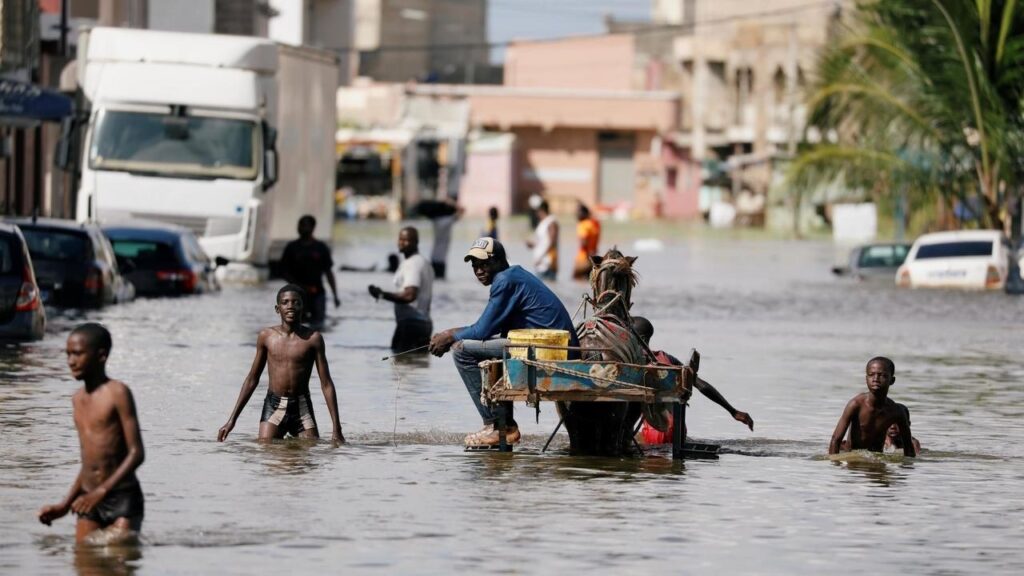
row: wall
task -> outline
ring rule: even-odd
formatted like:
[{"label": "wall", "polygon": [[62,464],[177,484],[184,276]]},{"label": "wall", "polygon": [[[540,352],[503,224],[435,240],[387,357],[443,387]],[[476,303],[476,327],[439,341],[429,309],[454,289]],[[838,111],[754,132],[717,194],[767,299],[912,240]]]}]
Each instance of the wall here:
[{"label": "wall", "polygon": [[633,36],[626,34],[577,39],[545,42],[513,43],[505,50],[505,85],[517,87],[629,90],[633,89],[634,56]]},{"label": "wall", "polygon": [[513,203],[514,210],[526,210],[528,197],[535,193],[543,194],[548,198],[555,212],[571,211],[576,200],[592,205],[596,202],[598,157],[597,148],[597,131],[592,129],[561,128],[546,132],[538,128],[522,127],[513,130],[517,137],[515,175],[516,188]]},{"label": "wall", "polygon": [[469,216],[484,216],[491,206],[496,206],[503,217],[513,212],[513,200],[515,169],[515,139],[507,135],[488,135],[483,138],[470,142],[466,157],[466,168],[460,185],[459,202]]}]

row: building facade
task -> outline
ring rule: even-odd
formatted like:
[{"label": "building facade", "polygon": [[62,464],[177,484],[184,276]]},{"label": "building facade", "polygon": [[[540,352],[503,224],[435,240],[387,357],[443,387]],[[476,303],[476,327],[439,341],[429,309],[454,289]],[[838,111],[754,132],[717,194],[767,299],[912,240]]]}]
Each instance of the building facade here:
[{"label": "building facade", "polygon": [[489,64],[489,51],[487,47],[487,3],[483,1],[447,0],[355,0],[355,45],[359,55],[358,74],[382,82],[404,82],[408,81],[433,82],[482,83],[493,82],[494,67]]}]

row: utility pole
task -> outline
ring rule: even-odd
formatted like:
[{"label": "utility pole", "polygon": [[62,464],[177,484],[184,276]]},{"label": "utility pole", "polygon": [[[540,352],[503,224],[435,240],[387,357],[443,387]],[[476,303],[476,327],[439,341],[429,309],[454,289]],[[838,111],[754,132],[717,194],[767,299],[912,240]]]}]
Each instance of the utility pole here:
[{"label": "utility pole", "polygon": [[[796,91],[798,70],[797,61],[797,22],[794,20],[789,23],[788,30],[788,39],[785,78],[786,84],[787,114],[787,154],[789,161],[793,161],[796,155],[797,142],[796,137],[797,128],[795,118],[797,90]],[[794,234],[797,238],[801,238],[800,221],[802,198],[800,192],[796,191],[793,204],[793,228]]]}]

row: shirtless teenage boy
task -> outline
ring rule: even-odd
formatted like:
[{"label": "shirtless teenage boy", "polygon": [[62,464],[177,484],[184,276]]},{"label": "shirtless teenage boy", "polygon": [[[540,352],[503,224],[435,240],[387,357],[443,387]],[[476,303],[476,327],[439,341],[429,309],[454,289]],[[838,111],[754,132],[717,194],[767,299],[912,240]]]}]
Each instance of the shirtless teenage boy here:
[{"label": "shirtless teenage boy", "polygon": [[67,496],[61,503],[43,507],[38,514],[39,520],[46,525],[72,511],[79,516],[76,528],[76,541],[81,542],[98,531],[103,531],[106,543],[129,538],[140,530],[144,513],[144,497],[134,471],[144,462],[145,455],[132,393],[124,383],[107,377],[105,367],[112,345],[110,333],[99,324],[87,323],[76,327],[69,336],[66,345],[67,363],[74,378],[84,384],[72,397],[73,415],[80,442],[81,468]]},{"label": "shirtless teenage boy", "polygon": [[829,454],[838,454],[844,446],[843,440],[848,428],[850,432],[848,445],[851,450],[864,449],[882,453],[890,426],[897,424],[899,428],[900,440],[905,456],[916,456],[910,425],[908,408],[888,398],[888,390],[895,380],[894,375],[894,364],[890,359],[883,357],[874,357],[866,365],[866,381],[868,392],[859,394],[849,401],[833,433],[829,447]]},{"label": "shirtless teenage boy", "polygon": [[218,432],[218,441],[224,441],[233,428],[239,415],[257,387],[263,371],[269,365],[269,384],[259,428],[259,440],[282,438],[287,434],[305,438],[319,438],[309,391],[309,381],[312,369],[316,365],[323,392],[333,424],[332,441],[344,442],[338,415],[335,387],[331,378],[325,354],[324,340],[319,332],[302,325],[303,294],[300,287],[290,284],[279,290],[275,307],[281,318],[281,324],[263,329],[258,335],[256,355],[249,373],[244,381],[234,408],[227,422]]}]

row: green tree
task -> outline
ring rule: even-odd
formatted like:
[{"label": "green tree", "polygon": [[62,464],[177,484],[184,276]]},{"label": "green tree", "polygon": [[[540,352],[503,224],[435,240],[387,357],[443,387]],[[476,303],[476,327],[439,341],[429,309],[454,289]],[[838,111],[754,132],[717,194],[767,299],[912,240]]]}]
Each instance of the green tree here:
[{"label": "green tree", "polygon": [[1024,10],[1016,0],[875,0],[858,2],[833,43],[821,56],[814,85],[808,96],[811,123],[825,135],[822,143],[803,149],[787,174],[796,192],[840,178],[848,184],[891,194],[902,188],[918,203],[941,196],[947,200],[974,198],[982,207],[980,218],[982,225],[1005,230],[1010,204],[1019,197],[1024,180]]}]

